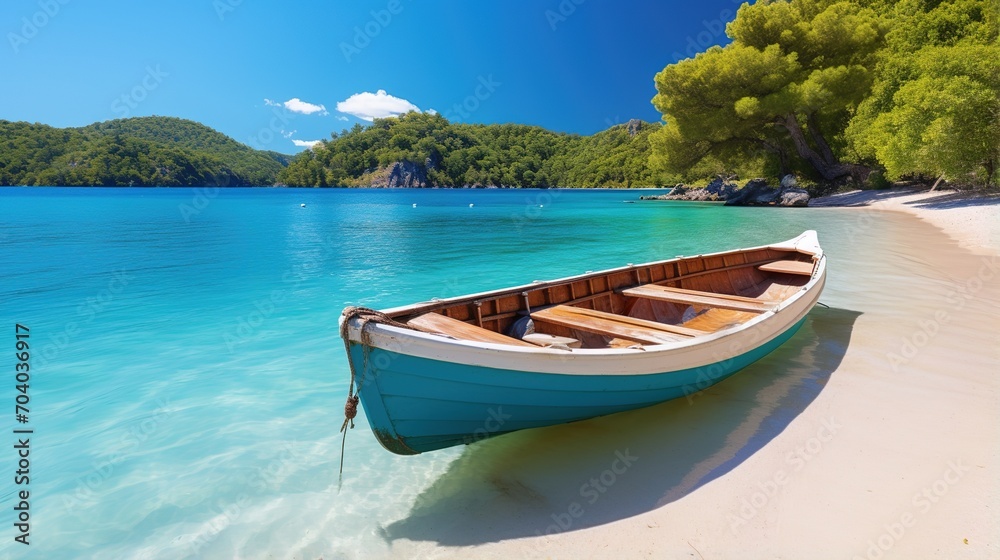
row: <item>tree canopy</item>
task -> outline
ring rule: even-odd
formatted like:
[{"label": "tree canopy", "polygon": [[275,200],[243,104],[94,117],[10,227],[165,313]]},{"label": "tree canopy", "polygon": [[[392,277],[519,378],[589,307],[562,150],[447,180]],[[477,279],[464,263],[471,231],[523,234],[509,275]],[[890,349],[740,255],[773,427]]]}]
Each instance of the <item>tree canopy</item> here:
[{"label": "tree canopy", "polygon": [[939,3],[905,0],[895,5],[891,15],[895,23],[876,67],[876,79],[870,95],[862,102],[846,131],[846,136],[860,157],[883,165],[890,180],[915,175],[940,177],[966,184],[995,184],[1000,152],[1000,47],[996,5],[976,0],[960,0]]},{"label": "tree canopy", "polygon": [[979,0],[761,0],[742,6],[726,31],[732,42],[668,66],[654,78],[658,92],[652,102],[663,113],[666,124],[652,136],[654,166],[685,179],[720,170],[777,176],[796,171],[820,180],[866,179],[871,168],[884,168],[890,178],[932,175],[972,184],[987,184],[995,181],[1000,124],[996,6]]}]

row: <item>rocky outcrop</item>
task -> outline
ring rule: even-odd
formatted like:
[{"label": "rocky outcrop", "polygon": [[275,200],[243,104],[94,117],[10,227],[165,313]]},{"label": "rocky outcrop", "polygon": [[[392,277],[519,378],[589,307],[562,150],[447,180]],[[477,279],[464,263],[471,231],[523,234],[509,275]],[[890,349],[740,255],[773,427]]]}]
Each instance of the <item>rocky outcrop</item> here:
[{"label": "rocky outcrop", "polygon": [[655,199],[664,200],[712,201],[726,201],[738,191],[738,186],[734,183],[720,179],[716,179],[704,188],[691,188],[684,185],[677,185],[666,195],[642,197],[639,199],[646,200],[651,200]]},{"label": "rocky outcrop", "polygon": [[422,188],[428,186],[426,173],[423,168],[412,162],[404,160],[396,162],[389,166],[377,170],[363,178],[363,182],[374,188]]},{"label": "rocky outcrop", "polygon": [[780,206],[803,207],[808,206],[810,199],[810,194],[805,189],[785,189],[782,193],[778,205]]},{"label": "rocky outcrop", "polygon": [[765,204],[771,202],[777,198],[775,190],[767,185],[767,181],[763,179],[754,179],[747,182],[746,185],[726,201],[726,205],[733,206],[758,205]]},{"label": "rocky outcrop", "polygon": [[645,123],[641,120],[637,119],[630,119],[627,124],[627,130],[630,138],[634,137],[640,132],[642,128]]},{"label": "rocky outcrop", "polygon": [[[793,186],[772,187],[763,179],[753,179],[724,203],[728,206],[807,206],[810,197],[807,191]],[[787,181],[787,175],[783,182],[794,186],[794,182]]]},{"label": "rocky outcrop", "polygon": [[734,183],[717,179],[704,188],[692,188],[682,185],[675,186],[667,195],[639,197],[643,200],[675,200],[698,201],[722,201],[728,206],[779,206],[800,207],[808,205],[810,196],[806,190],[797,187],[793,176],[786,176],[782,181],[782,186],[778,187],[769,186],[765,179],[755,179],[748,181],[741,189]]}]

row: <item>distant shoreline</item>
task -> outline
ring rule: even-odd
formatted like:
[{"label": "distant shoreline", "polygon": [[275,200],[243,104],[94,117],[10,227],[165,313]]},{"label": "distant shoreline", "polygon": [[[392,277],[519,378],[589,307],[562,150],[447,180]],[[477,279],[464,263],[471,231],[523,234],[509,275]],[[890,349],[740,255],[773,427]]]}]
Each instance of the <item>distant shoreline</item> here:
[{"label": "distant shoreline", "polygon": [[44,189],[57,188],[80,189],[91,189],[95,188],[145,190],[152,189],[202,189],[206,188],[243,189],[291,189],[314,190],[357,190],[361,189],[403,191],[444,190],[459,190],[466,191],[483,190],[529,190],[533,191],[542,190],[577,191],[668,191],[673,187],[472,187],[468,186],[446,187],[384,187],[328,186],[320,187],[280,185],[243,186],[225,187],[214,185],[166,186],[93,185],[0,185],[0,188],[39,188]]}]

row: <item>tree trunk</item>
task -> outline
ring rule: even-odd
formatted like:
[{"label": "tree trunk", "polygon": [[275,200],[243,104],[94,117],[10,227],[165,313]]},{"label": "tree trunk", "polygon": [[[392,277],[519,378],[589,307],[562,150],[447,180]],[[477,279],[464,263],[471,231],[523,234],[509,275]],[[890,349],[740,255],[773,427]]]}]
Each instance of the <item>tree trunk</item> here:
[{"label": "tree trunk", "polygon": [[827,163],[832,165],[838,162],[820,129],[819,125],[814,112],[808,115],[807,120],[807,124],[810,134],[824,159]]},{"label": "tree trunk", "polygon": [[[830,162],[810,146],[802,128],[794,114],[787,114],[777,120],[777,124],[786,129],[799,156],[809,163],[825,180],[832,181],[850,175],[861,181],[866,179],[870,169],[864,166],[839,162],[830,150]],[[823,139],[822,144],[828,152],[830,148]],[[818,129],[815,134],[819,133]]]}]

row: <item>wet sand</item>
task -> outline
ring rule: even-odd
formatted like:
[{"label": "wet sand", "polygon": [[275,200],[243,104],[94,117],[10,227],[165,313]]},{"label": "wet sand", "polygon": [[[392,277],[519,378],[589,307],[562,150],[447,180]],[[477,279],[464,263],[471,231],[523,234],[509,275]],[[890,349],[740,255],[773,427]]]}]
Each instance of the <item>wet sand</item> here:
[{"label": "wet sand", "polygon": [[810,207],[838,207],[863,208],[869,212],[893,211],[911,214],[941,229],[964,247],[974,251],[997,251],[1000,247],[1000,194],[987,195],[948,190],[932,191],[926,188],[901,188],[888,190],[860,190],[832,195],[810,201]]},{"label": "wet sand", "polygon": [[[637,411],[557,427],[516,433],[468,447],[430,487],[419,494],[409,515],[378,530],[396,557],[457,558],[995,558],[1000,557],[1000,302],[1000,258],[990,234],[975,229],[997,224],[997,205],[956,205],[955,210],[987,208],[962,231],[960,215],[898,200],[852,210],[821,207],[804,212],[843,213],[840,229],[819,231],[830,260],[828,284],[820,302],[798,334],[772,354],[724,382],[692,397]],[[933,225],[932,210],[954,221],[949,236]],[[894,203],[925,219],[891,210]]]}]

